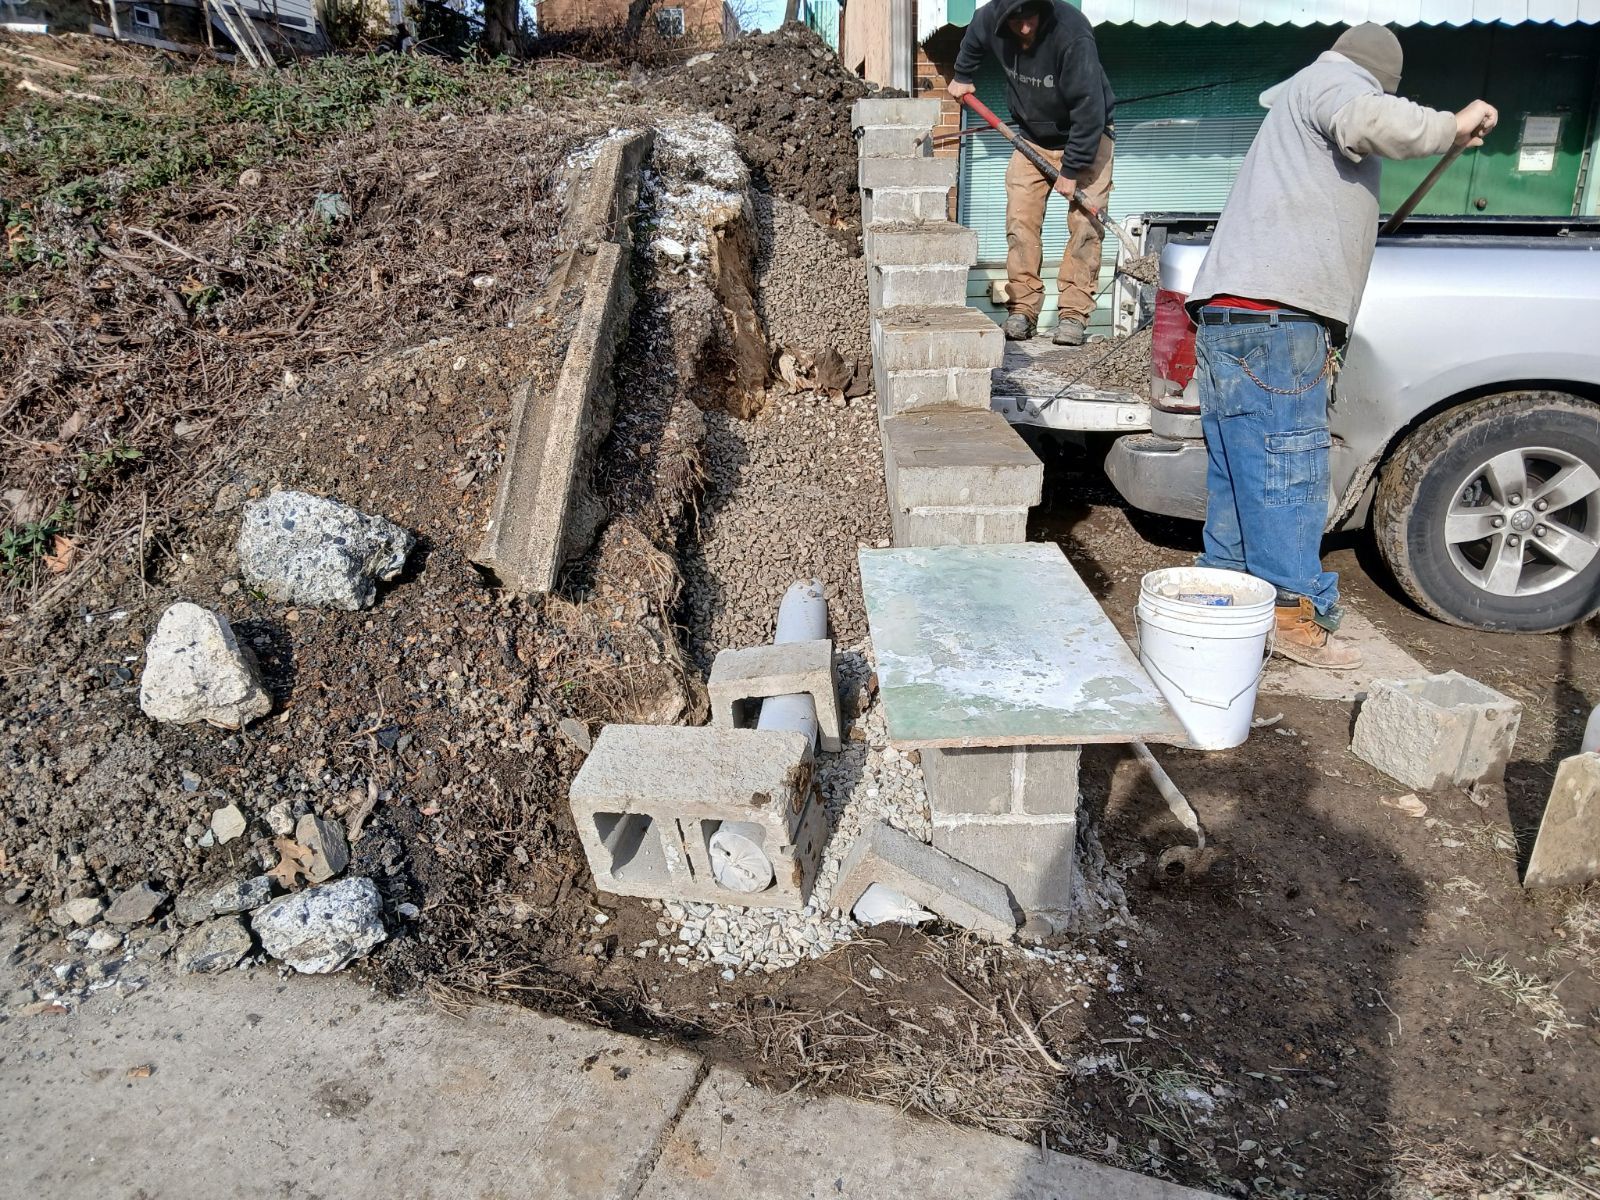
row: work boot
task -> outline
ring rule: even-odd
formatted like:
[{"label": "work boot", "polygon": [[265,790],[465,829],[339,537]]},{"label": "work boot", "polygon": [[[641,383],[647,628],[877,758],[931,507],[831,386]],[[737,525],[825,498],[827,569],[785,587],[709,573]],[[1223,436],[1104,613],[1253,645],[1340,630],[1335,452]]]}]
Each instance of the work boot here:
[{"label": "work boot", "polygon": [[1003,328],[1004,337],[1008,340],[1020,341],[1032,339],[1035,333],[1036,319],[1024,313],[1014,312],[1009,315],[1004,323]]},{"label": "work boot", "polygon": [[1275,653],[1296,662],[1329,670],[1350,670],[1360,665],[1362,658],[1360,651],[1336,639],[1326,627],[1318,621],[1313,603],[1309,598],[1301,597],[1294,604],[1281,604],[1276,607],[1276,630]]},{"label": "work boot", "polygon": [[1072,318],[1062,318],[1058,323],[1053,338],[1053,342],[1058,345],[1071,346],[1082,346],[1086,340],[1086,328],[1082,321]]}]

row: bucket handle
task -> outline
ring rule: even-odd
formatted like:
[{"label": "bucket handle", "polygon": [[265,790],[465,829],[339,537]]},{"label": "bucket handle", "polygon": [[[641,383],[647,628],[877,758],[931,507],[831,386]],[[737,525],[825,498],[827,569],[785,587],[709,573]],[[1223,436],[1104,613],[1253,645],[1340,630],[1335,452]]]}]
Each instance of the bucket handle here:
[{"label": "bucket handle", "polygon": [[[1275,627],[1267,631],[1262,663],[1255,677],[1225,701],[1218,702],[1194,695],[1173,679],[1154,662],[1141,659],[1144,664],[1169,683],[1189,701],[1203,706],[1226,710],[1241,696],[1253,688],[1258,687],[1275,648]],[[1143,622],[1136,610],[1134,616],[1137,636],[1141,647]]]}]

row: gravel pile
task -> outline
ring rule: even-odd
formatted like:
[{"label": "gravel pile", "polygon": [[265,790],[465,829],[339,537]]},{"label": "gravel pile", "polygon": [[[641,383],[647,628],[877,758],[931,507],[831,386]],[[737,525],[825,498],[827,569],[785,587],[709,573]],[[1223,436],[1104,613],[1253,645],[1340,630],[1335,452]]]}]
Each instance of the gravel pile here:
[{"label": "gravel pile", "polygon": [[[692,972],[715,966],[729,981],[741,972],[775,971],[793,967],[806,959],[821,957],[860,932],[848,914],[828,905],[843,856],[868,824],[881,820],[925,841],[932,833],[920,768],[888,744],[881,707],[873,702],[854,723],[854,731],[839,754],[819,756],[817,778],[833,832],[826,849],[811,903],[799,911],[674,902],[650,905],[662,915],[656,926],[658,937],[641,942],[632,952],[637,957],[655,956]],[[839,654],[840,683],[844,695],[867,698],[871,668],[865,644]]]},{"label": "gravel pile", "polygon": [[783,199],[758,193],[755,202],[761,237],[756,276],[760,287],[760,311],[772,348],[802,352],[813,356],[826,349],[836,350],[849,364],[870,363],[870,327],[863,259],[851,254],[801,207]]},{"label": "gravel pile", "polygon": [[868,636],[856,561],[859,547],[887,546],[890,532],[875,404],[870,396],[839,403],[807,391],[777,399],[753,421],[742,421],[717,413],[707,413],[706,464],[709,476],[701,506],[700,536],[680,563],[685,577],[684,612],[692,652],[707,670],[717,650],[769,642],[781,595],[795,580],[817,576],[825,585],[833,637],[840,646],[861,643]]},{"label": "gravel pile", "polygon": [[763,188],[808,210],[826,225],[853,230],[859,223],[856,146],[850,130],[850,105],[874,89],[847,72],[836,57],[811,30],[794,23],[772,33],[742,38],[707,54],[693,56],[683,67],[656,76],[650,87],[658,96],[704,110],[735,129],[740,146]]}]

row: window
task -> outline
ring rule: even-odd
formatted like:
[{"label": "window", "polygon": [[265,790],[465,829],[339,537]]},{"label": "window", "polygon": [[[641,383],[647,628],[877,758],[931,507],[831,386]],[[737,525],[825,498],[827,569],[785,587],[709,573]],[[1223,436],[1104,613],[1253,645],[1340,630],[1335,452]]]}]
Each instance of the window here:
[{"label": "window", "polygon": [[672,38],[682,37],[685,33],[685,24],[684,9],[680,7],[666,7],[655,10],[655,19],[657,31],[661,36]]},{"label": "window", "polygon": [[157,12],[151,8],[135,5],[132,10],[133,23],[136,28],[152,30],[159,30],[161,26],[160,18]]}]

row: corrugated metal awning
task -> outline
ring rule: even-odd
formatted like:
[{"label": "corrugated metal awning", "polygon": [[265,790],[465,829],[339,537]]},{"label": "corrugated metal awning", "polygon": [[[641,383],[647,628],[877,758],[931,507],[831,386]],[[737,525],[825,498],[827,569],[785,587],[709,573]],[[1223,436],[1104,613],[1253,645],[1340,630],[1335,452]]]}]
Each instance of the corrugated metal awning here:
[{"label": "corrugated metal awning", "polygon": [[[1401,26],[1424,25],[1464,25],[1473,23],[1544,24],[1600,23],[1600,0],[1081,0],[1080,6],[1091,22],[1145,25],[1350,25],[1368,21]],[[945,24],[965,26],[983,0],[918,0],[918,39],[925,40]]]}]

